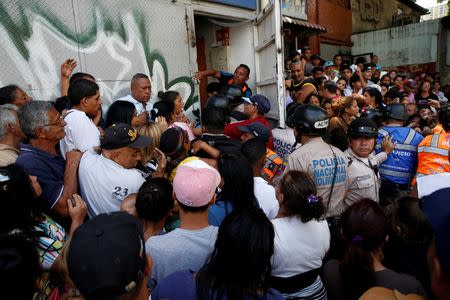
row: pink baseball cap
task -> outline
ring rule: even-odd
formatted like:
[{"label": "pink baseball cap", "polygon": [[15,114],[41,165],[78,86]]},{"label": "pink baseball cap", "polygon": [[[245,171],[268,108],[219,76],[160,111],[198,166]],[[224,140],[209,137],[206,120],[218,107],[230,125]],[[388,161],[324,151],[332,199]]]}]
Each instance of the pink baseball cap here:
[{"label": "pink baseball cap", "polygon": [[182,165],[177,168],[177,171],[173,182],[173,186],[174,192],[178,201],[183,204],[190,207],[199,207],[204,206],[210,202],[216,191],[216,189],[220,183],[221,179],[220,174],[213,168],[194,168],[186,165]]}]

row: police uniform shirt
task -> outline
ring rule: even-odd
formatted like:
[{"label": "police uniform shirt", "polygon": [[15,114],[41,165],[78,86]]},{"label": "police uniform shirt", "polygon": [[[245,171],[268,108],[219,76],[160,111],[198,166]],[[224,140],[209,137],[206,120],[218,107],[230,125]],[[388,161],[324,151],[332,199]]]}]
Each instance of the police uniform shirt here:
[{"label": "police uniform shirt", "polygon": [[403,185],[408,185],[415,174],[417,165],[418,146],[423,139],[422,135],[416,131],[408,127],[396,126],[386,126],[379,129],[376,150],[377,153],[381,152],[381,144],[384,137],[389,136],[391,137],[393,142],[396,143],[395,148],[392,153],[389,154],[387,160],[382,164],[381,164],[379,169],[381,178],[388,180],[396,184]]},{"label": "police uniform shirt", "polygon": [[[323,199],[326,212],[326,217],[338,216],[343,210],[343,203],[347,189],[347,168],[348,160],[345,154],[337,148],[325,143],[321,137],[316,137],[309,140],[304,144],[289,155],[285,172],[292,170],[296,170],[306,172],[315,182],[317,187],[318,193]],[[332,194],[328,204],[328,201],[331,189],[335,167],[336,169],[336,174]],[[335,162],[333,152],[336,156],[337,168]]]},{"label": "police uniform shirt", "polygon": [[360,158],[353,152],[351,148],[348,148],[344,153],[348,156],[349,164],[347,171],[348,177],[348,191],[344,201],[344,209],[364,198],[369,198],[379,203],[379,190],[380,186],[379,181],[379,176],[376,168],[386,160],[387,156],[386,152],[381,152],[375,156],[372,152],[368,158]]},{"label": "police uniform shirt", "polygon": [[284,160],[286,160],[288,155],[294,150],[294,145],[296,144],[296,140],[294,134],[294,130],[290,128],[283,129],[281,128],[276,128],[272,130],[272,133],[274,141],[274,148],[273,150]]}]

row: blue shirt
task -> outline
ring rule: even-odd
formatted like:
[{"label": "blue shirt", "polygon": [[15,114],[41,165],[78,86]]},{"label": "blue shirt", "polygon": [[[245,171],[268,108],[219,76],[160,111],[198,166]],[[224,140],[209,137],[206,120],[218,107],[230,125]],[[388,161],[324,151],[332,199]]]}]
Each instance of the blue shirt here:
[{"label": "blue shirt", "polygon": [[[194,271],[179,271],[181,272],[176,272],[168,276],[160,282],[157,286],[153,291],[151,295],[151,300],[165,299],[178,300],[176,299],[191,300],[197,300],[196,281],[195,283]],[[259,299],[274,300],[284,300],[283,296],[277,291],[273,289],[269,289],[263,296],[259,297]],[[246,296],[244,299],[247,300],[254,299]],[[225,300],[228,298],[225,296],[221,299]]]},{"label": "blue shirt", "polygon": [[230,201],[226,201],[218,199],[214,204],[210,206],[208,216],[208,223],[211,225],[219,227],[222,222],[224,218],[234,210],[233,206]]},{"label": "blue shirt", "polygon": [[[221,77],[219,78],[219,82],[224,86],[229,85],[233,85],[233,80],[234,74],[228,73],[229,72],[220,71]],[[245,82],[241,88],[242,93],[242,97],[246,97],[248,98],[252,96],[252,91],[246,83]]]},{"label": "blue shirt", "polygon": [[21,151],[17,159],[16,164],[22,168],[28,175],[36,176],[39,183],[42,189],[42,195],[45,201],[46,208],[52,209],[61,195],[63,190],[64,184],[65,161],[60,155],[54,155],[36,148],[28,144],[22,144],[20,149]]}]

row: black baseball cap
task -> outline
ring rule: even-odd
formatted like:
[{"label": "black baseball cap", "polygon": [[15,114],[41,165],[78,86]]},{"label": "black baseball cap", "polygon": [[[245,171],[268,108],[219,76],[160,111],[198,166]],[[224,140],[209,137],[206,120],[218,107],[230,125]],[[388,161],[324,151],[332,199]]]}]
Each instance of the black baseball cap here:
[{"label": "black baseball cap", "polygon": [[116,149],[124,147],[138,148],[142,148],[146,147],[150,145],[153,140],[149,137],[142,136],[137,133],[136,129],[133,129],[130,125],[123,123],[116,123],[113,124],[105,130],[104,135],[101,141],[101,148],[108,150]]},{"label": "black baseball cap", "polygon": [[70,277],[85,299],[112,299],[136,289],[145,275],[146,257],[142,226],[139,220],[124,212],[116,212],[107,214],[101,214],[86,222],[76,229],[70,242],[67,260],[68,271]]},{"label": "black baseball cap", "polygon": [[254,122],[245,126],[239,126],[238,128],[241,132],[245,133],[249,133],[253,135],[256,138],[261,140],[265,143],[267,143],[270,137],[270,133],[269,131],[262,123],[258,122]]}]

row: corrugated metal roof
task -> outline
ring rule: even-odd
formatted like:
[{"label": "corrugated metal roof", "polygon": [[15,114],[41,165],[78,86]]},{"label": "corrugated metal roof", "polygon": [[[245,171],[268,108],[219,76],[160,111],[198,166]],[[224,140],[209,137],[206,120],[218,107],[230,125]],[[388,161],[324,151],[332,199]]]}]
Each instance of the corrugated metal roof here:
[{"label": "corrugated metal roof", "polygon": [[327,32],[327,29],[323,26],[318,24],[314,24],[303,20],[298,19],[285,16],[282,17],[283,22],[294,24],[304,27],[320,31]]}]

